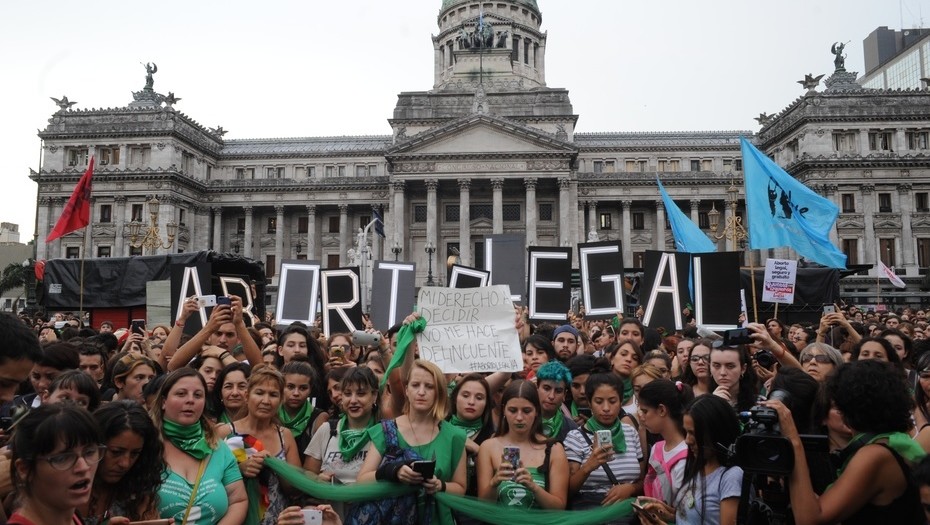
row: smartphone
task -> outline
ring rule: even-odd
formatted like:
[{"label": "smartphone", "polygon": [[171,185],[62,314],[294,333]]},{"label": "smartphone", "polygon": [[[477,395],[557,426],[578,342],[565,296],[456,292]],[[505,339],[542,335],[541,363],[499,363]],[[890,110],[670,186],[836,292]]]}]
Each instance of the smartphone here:
[{"label": "smartphone", "polygon": [[315,509],[303,509],[301,510],[303,521],[303,525],[322,525],[322,511]]},{"label": "smartphone", "polygon": [[631,504],[634,509],[635,510],[639,512],[646,512],[643,506],[640,505],[634,501]]},{"label": "smartphone", "polygon": [[371,333],[359,330],[352,333],[352,342],[357,347],[376,347],[380,345],[381,341],[381,333]]},{"label": "smartphone", "polygon": [[128,524],[130,525],[174,525],[174,519],[170,518],[161,519],[138,521],[133,521]]},{"label": "smartphone", "polygon": [[212,307],[217,305],[217,299],[216,295],[206,295],[197,297],[198,304],[201,308],[208,307]]},{"label": "smartphone", "polygon": [[746,328],[739,328],[741,329],[725,330],[724,333],[724,337],[723,346],[733,346],[745,344],[751,344],[755,342],[750,336],[750,331]]},{"label": "smartphone", "polygon": [[597,447],[602,448],[612,447],[612,432],[609,430],[597,430],[595,433],[595,442]]},{"label": "smartphone", "polygon": [[229,297],[225,296],[219,296],[217,297],[216,298],[216,302],[217,306],[222,305],[227,305],[227,306],[231,305],[231,300]]},{"label": "smartphone", "polygon": [[835,305],[831,304],[829,305],[824,305],[823,308],[823,312],[824,314],[835,313],[836,311]]},{"label": "smartphone", "polygon": [[578,407],[577,410],[578,415],[582,416],[586,418],[591,418],[592,416],[592,410],[588,407],[589,408],[583,407]]},{"label": "smartphone", "polygon": [[513,446],[503,446],[502,463],[505,462],[511,464],[514,471],[514,479],[516,471],[519,467],[520,463],[520,448]]},{"label": "smartphone", "polygon": [[421,461],[414,461],[411,467],[414,471],[420,474],[423,478],[425,480],[431,479],[434,475],[435,471],[435,461],[419,460]]},{"label": "smartphone", "polygon": [[345,350],[340,346],[338,347],[334,347],[330,349],[330,353],[331,357],[340,357],[338,358],[344,359],[345,355]]},{"label": "smartphone", "polygon": [[131,322],[131,332],[135,334],[139,334],[143,336],[147,335],[146,334],[145,329],[145,319],[133,319]]}]

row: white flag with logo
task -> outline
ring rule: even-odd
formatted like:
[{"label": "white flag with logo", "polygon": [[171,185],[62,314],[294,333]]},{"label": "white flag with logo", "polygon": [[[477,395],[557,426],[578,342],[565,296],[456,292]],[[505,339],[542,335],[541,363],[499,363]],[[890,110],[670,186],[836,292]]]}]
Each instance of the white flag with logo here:
[{"label": "white flag with logo", "polygon": [[878,262],[880,272],[896,287],[901,288],[905,288],[906,286],[902,279],[895,274],[894,270],[888,267],[880,260]]}]

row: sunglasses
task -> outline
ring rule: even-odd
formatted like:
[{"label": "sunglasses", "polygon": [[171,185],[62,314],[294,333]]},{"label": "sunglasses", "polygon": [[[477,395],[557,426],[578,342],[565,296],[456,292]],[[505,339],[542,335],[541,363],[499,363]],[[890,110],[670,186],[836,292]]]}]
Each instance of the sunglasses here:
[{"label": "sunglasses", "polygon": [[832,360],[828,356],[820,354],[814,355],[809,354],[807,355],[801,356],[800,363],[805,364],[809,363],[810,361],[814,361],[819,364],[831,364]]}]

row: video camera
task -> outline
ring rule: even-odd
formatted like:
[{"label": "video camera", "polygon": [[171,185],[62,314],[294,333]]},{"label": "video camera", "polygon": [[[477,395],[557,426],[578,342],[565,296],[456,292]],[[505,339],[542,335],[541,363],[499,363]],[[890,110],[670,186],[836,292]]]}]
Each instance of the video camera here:
[{"label": "video camera", "polygon": [[[794,456],[791,442],[781,434],[777,411],[762,405],[756,405],[747,412],[741,412],[739,415],[744,424],[745,432],[736,439],[734,455],[735,463],[746,472],[754,474],[762,474],[776,476],[787,476],[792,472],[794,465]],[[791,396],[786,390],[773,390],[767,399],[781,401],[787,405]]]}]

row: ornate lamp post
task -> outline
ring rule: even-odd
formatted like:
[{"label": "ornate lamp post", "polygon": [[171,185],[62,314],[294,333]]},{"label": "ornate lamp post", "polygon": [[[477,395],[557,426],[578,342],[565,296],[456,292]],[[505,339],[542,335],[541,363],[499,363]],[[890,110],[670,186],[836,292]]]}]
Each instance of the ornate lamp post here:
[{"label": "ornate lamp post", "polygon": [[144,253],[144,248],[149,248],[153,254],[160,248],[168,249],[172,246],[176,237],[178,229],[178,225],[172,221],[166,224],[167,234],[168,237],[166,242],[162,243],[161,232],[158,225],[159,215],[159,203],[158,198],[154,197],[148,201],[150,216],[150,222],[141,239],[139,238],[143,225],[140,221],[131,221],[128,226],[130,234],[130,245],[135,248],[142,248]]},{"label": "ornate lamp post", "polygon": [[436,251],[435,247],[430,240],[426,242],[425,251],[428,255],[428,276],[426,282],[426,286],[434,286],[435,282],[433,276],[432,267],[433,269],[433,257]]},{"label": "ornate lamp post", "polygon": [[400,253],[402,253],[403,249],[401,245],[395,240],[391,248],[392,253],[394,254],[395,260],[395,261],[399,261],[398,260]]}]

